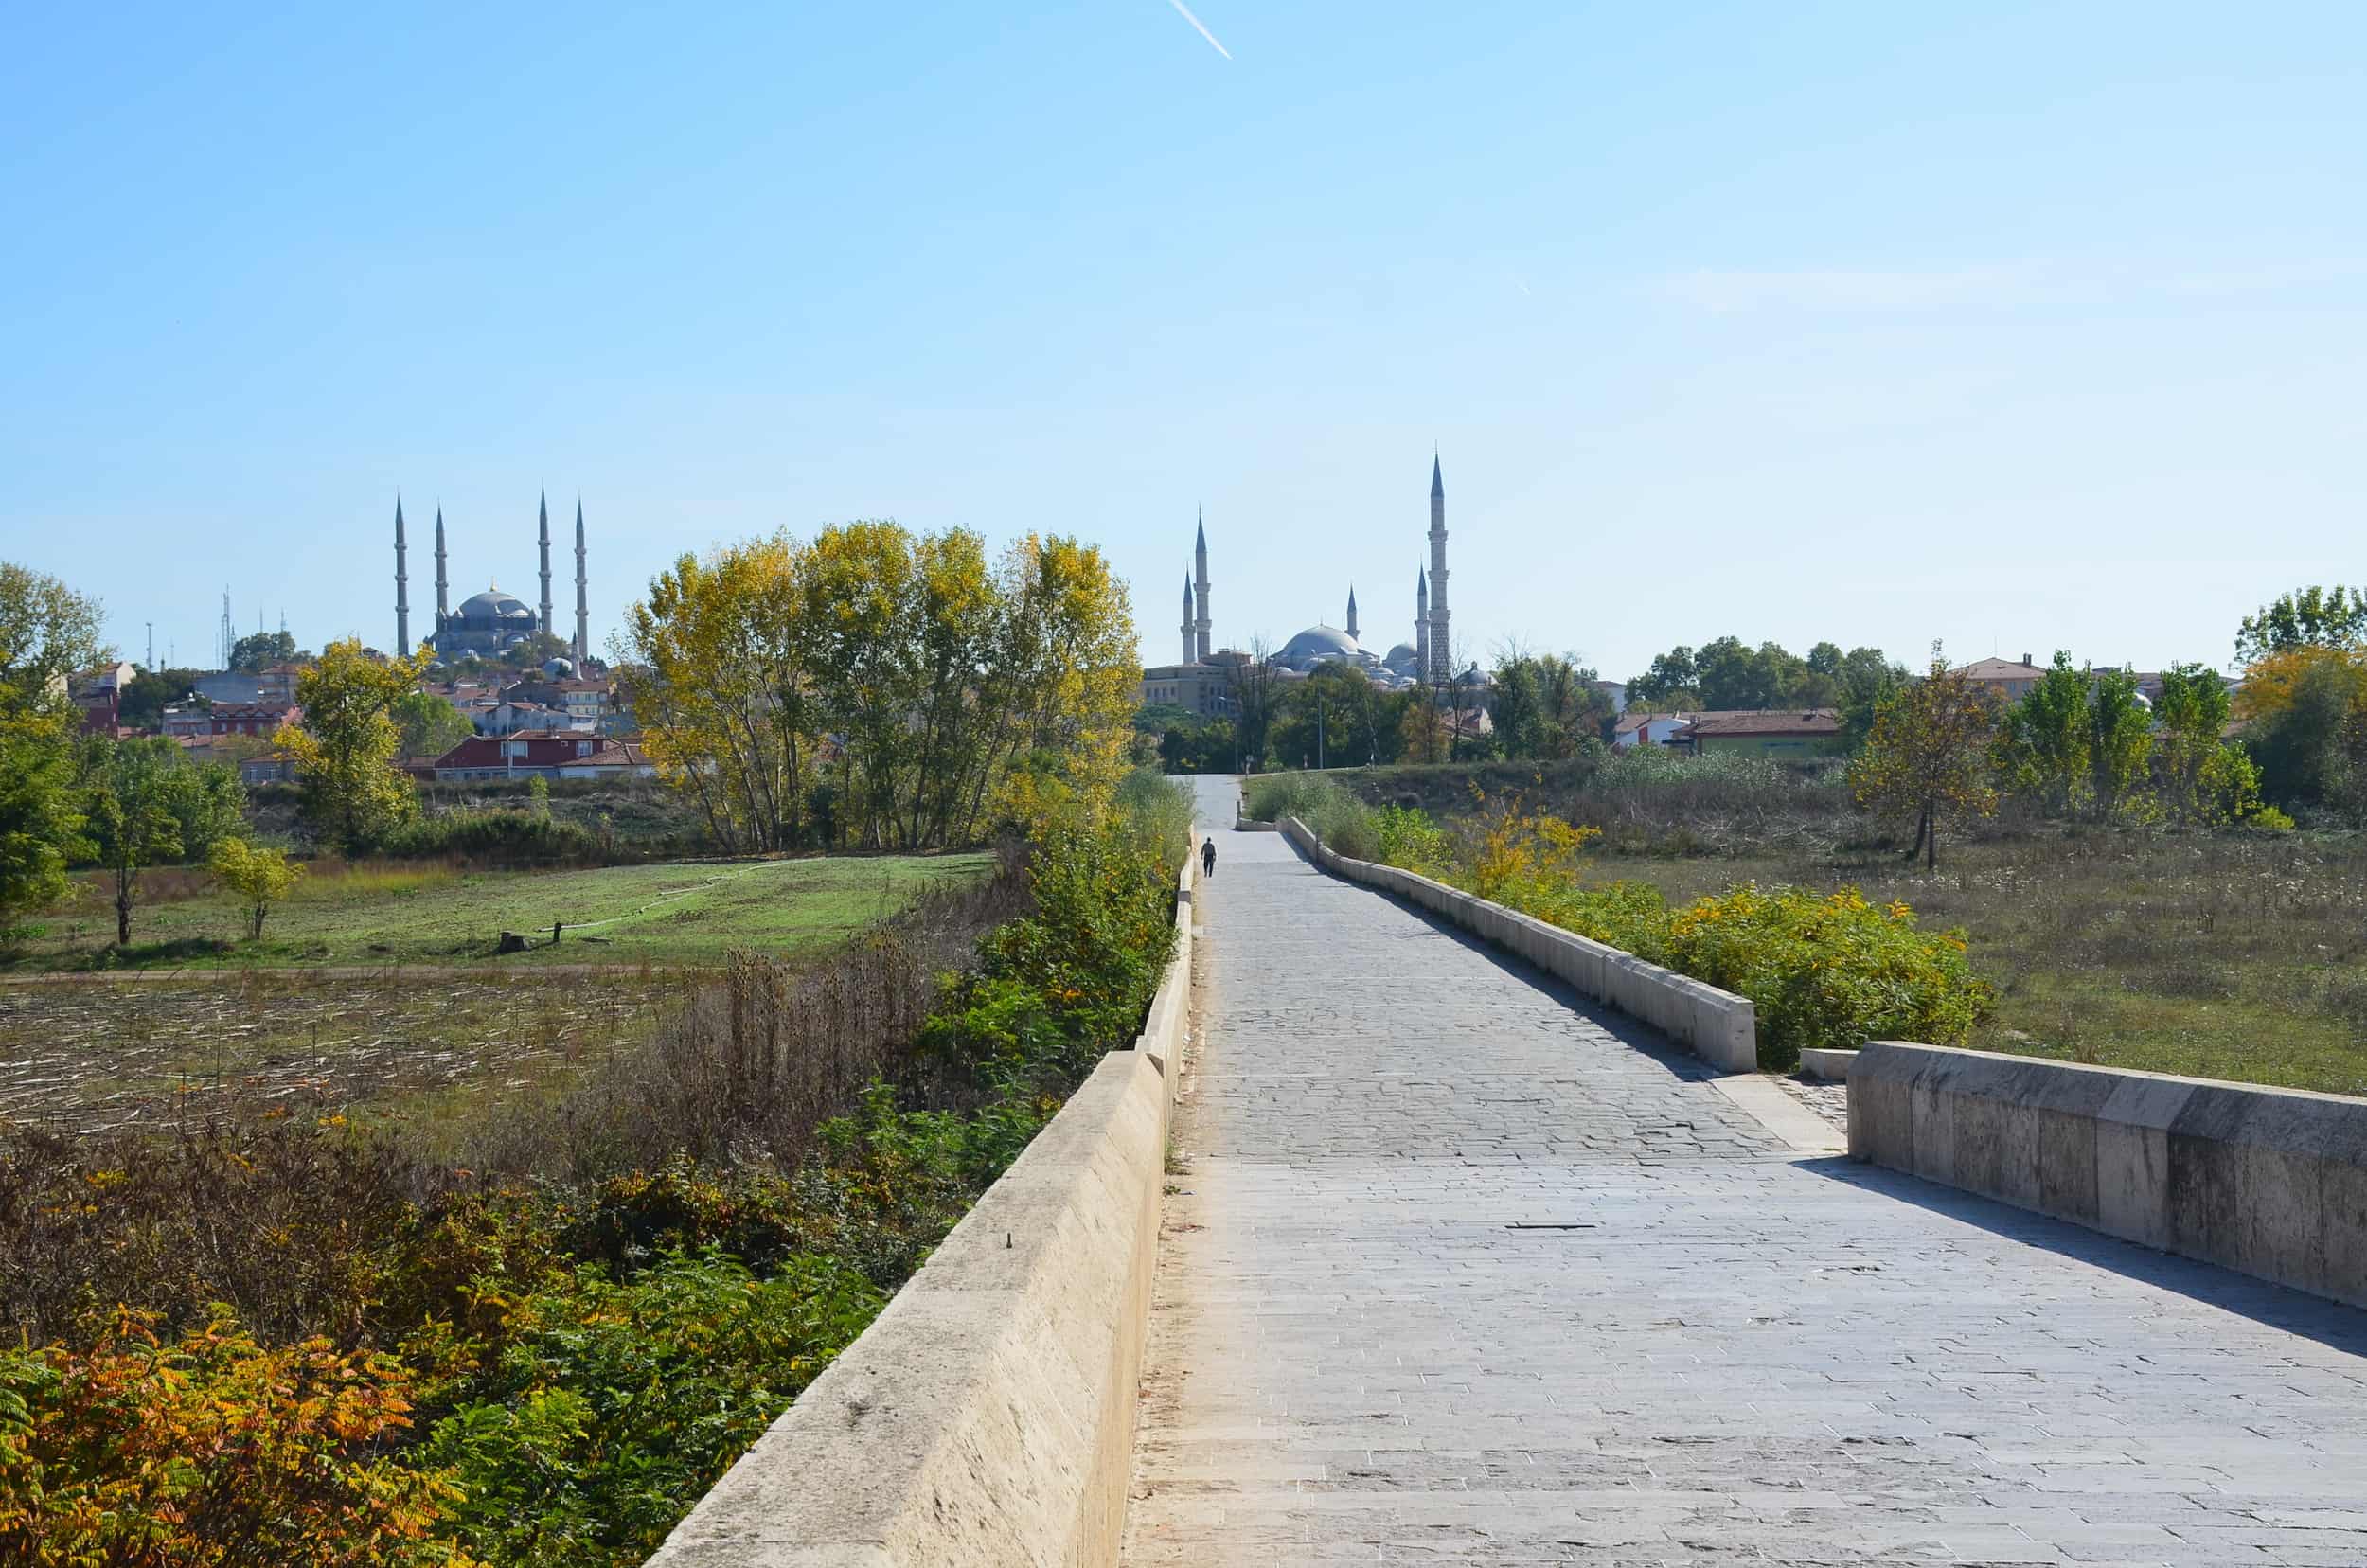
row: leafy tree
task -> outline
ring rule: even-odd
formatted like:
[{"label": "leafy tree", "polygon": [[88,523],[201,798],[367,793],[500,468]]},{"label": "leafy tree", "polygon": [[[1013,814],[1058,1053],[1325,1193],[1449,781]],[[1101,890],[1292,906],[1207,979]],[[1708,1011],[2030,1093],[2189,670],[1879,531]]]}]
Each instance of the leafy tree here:
[{"label": "leafy tree", "polygon": [[2154,750],[2157,788],[2164,808],[2179,820],[2209,826],[2251,815],[2259,804],[2260,781],[2256,767],[2241,746],[2223,739],[2232,712],[2227,687],[2216,670],[2189,663],[2165,669],[2153,716],[2159,729]]},{"label": "leafy tree", "polygon": [[2248,721],[2243,742],[2259,769],[2263,793],[2282,806],[2340,805],[2357,799],[2358,765],[2367,750],[2367,652],[2302,646],[2269,654],[2247,669],[2246,682],[2236,700],[2237,712]]},{"label": "leafy tree", "polygon": [[398,703],[414,691],[425,669],[423,656],[382,659],[369,653],[356,637],[331,642],[297,680],[296,700],[304,712],[303,725],[282,724],[272,740],[294,759],[305,817],[321,837],[350,852],[365,850],[418,813],[417,793],[409,778],[397,770],[402,738],[393,716]]},{"label": "leafy tree", "polygon": [[2153,718],[2139,698],[2135,677],[2126,670],[2108,671],[2094,678],[2088,709],[2091,797],[2098,815],[2108,820],[2124,816],[2146,817],[2152,812],[2144,789],[2149,775]]},{"label": "leafy tree", "polygon": [[1996,750],[2000,776],[2007,791],[2029,799],[2049,814],[2067,815],[2085,807],[2094,789],[2089,676],[2072,666],[2068,652],[2056,650],[2050,670],[2002,715]]},{"label": "leafy tree", "polygon": [[118,722],[124,726],[136,729],[153,729],[161,724],[164,706],[190,696],[201,671],[176,668],[158,671],[141,670],[125,686],[118,698]]},{"label": "leafy tree", "polygon": [[1834,676],[1839,687],[1836,703],[1840,721],[1839,748],[1853,756],[1864,743],[1880,705],[1910,680],[1907,670],[1876,649],[1860,646],[1843,656]]},{"label": "leafy tree", "polygon": [[1655,657],[1646,673],[1632,678],[1627,683],[1629,704],[1657,709],[1678,708],[1700,705],[1699,676],[1692,648],[1683,644]]},{"label": "leafy tree", "polygon": [[474,734],[472,723],[451,702],[430,691],[415,690],[399,697],[391,711],[400,735],[400,755],[407,757],[440,757]]},{"label": "leafy tree", "polygon": [[2236,664],[2248,667],[2270,656],[2305,649],[2353,650],[2367,645],[2367,592],[2337,584],[2330,588],[2314,585],[2289,592],[2241,621],[2235,642]]},{"label": "leafy tree", "polygon": [[1995,811],[1996,793],[1989,782],[1989,752],[1994,737],[1994,696],[1988,689],[1948,668],[1939,644],[1934,643],[1929,674],[1895,692],[1879,709],[1864,750],[1852,761],[1848,775],[1859,805],[1894,825],[1914,820],[1915,839],[1907,856],[1924,855],[1927,867],[1936,867],[1936,844],[1943,828]]},{"label": "leafy tree", "polygon": [[151,865],[203,856],[241,823],[243,795],[236,773],[223,763],[190,764],[174,741],[159,737],[121,741],[100,736],[90,740],[85,756],[86,816],[100,863],[114,877],[118,945],[128,945],[141,871]]},{"label": "leafy tree", "polygon": [[226,837],[215,846],[208,865],[221,886],[249,911],[251,939],[259,940],[271,907],[285,898],[305,868],[290,861],[284,851],[274,847],[253,846],[237,837]]},{"label": "leafy tree", "polygon": [[1497,738],[1505,757],[1516,759],[1560,760],[1575,757],[1590,739],[1598,739],[1614,710],[1608,695],[1594,687],[1595,673],[1566,656],[1508,651],[1499,658],[1494,674],[1495,701],[1493,715]]},{"label": "leafy tree", "polygon": [[98,635],[100,605],[53,578],[9,562],[0,562],[0,918],[44,906],[65,894],[67,861],[84,846],[73,739],[79,722],[66,684],[74,672],[102,663],[108,655]]},{"label": "leafy tree", "polygon": [[238,673],[257,673],[275,664],[292,661],[297,657],[297,646],[292,634],[280,632],[261,632],[240,638],[233,644],[228,670]]}]

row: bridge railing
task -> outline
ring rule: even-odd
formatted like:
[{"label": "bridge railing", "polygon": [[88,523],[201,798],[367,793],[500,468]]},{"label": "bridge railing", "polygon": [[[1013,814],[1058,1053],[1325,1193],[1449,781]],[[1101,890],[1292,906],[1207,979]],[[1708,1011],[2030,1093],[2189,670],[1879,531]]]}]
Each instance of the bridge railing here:
[{"label": "bridge railing", "polygon": [[1173,1086],[1187,1028],[1195,864],[1179,874],[1176,949],[1133,1049],[1111,1053],[860,1337],[738,1461],[650,1560],[650,1568],[926,1568],[1048,1564],[1098,1568],[1116,1562],[1130,1483],[1139,1370],[1149,1313]]},{"label": "bridge railing", "polygon": [[1714,1065],[1731,1073],[1756,1071],[1755,1010],[1752,1001],[1403,868],[1352,859],[1329,849],[1297,817],[1285,818],[1282,831],[1314,863],[1334,875],[1396,894],[1520,956],[1570,984],[1583,994],[1643,1020]]}]

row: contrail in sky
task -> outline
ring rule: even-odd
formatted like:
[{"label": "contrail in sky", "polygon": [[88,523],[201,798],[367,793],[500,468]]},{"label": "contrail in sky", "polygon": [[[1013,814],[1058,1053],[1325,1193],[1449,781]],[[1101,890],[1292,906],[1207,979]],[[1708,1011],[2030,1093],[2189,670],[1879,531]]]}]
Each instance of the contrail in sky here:
[{"label": "contrail in sky", "polygon": [[1174,9],[1181,15],[1224,58],[1229,61],[1233,58],[1223,45],[1209,29],[1188,8],[1182,0],[1169,0]]}]

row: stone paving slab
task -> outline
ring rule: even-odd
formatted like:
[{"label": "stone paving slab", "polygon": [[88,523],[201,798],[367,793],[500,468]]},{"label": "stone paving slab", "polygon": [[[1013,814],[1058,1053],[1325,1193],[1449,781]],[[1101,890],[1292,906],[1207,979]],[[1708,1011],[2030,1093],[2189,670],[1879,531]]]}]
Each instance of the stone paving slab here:
[{"label": "stone paving slab", "polygon": [[1705,1081],[1700,1063],[1382,897],[1321,877],[1276,836],[1219,833],[1219,872],[1202,892],[1201,1047],[1184,1077],[1124,1560],[1132,1565],[1431,1563],[2367,1565],[2367,1315],[1841,1159],[1803,1160]]}]

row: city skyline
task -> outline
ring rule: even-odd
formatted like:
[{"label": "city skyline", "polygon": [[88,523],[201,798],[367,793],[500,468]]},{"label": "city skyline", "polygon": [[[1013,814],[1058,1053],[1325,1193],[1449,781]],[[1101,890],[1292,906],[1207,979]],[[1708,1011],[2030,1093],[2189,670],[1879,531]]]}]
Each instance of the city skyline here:
[{"label": "city skyline", "polygon": [[[1644,17],[1482,5],[1447,25],[1413,4],[1192,9],[1225,54],[1153,0],[992,17],[944,5],[892,18],[720,10],[698,22],[430,9],[398,29],[362,18],[43,13],[0,65],[0,165],[31,241],[0,255],[0,549],[103,598],[120,649],[207,649],[222,590],[303,640],[389,636],[385,530],[395,490],[472,541],[512,538],[527,498],[558,475],[597,499],[601,562],[588,612],[596,651],[653,573],[685,549],[864,516],[976,528],[997,546],[1030,526],[1098,542],[1128,582],[1147,660],[1173,642],[1174,536],[1200,504],[1229,564],[1219,612],[1232,642],[1331,617],[1348,580],[1393,624],[1418,459],[1442,446],[1455,471],[1455,634],[1478,657],[1507,642],[1571,651],[1617,679],[1676,642],[1870,643],[1913,665],[1936,636],[1953,651],[2226,665],[2239,616],[2294,583],[2340,579],[2367,491],[2353,369],[2367,350],[2367,213],[2328,197],[2367,176],[2367,15],[2325,4],[2249,27],[2194,9],[2012,6],[1909,13],[1852,4],[1794,17],[1727,5]],[[554,132],[550,105],[590,98],[636,107]]]}]

